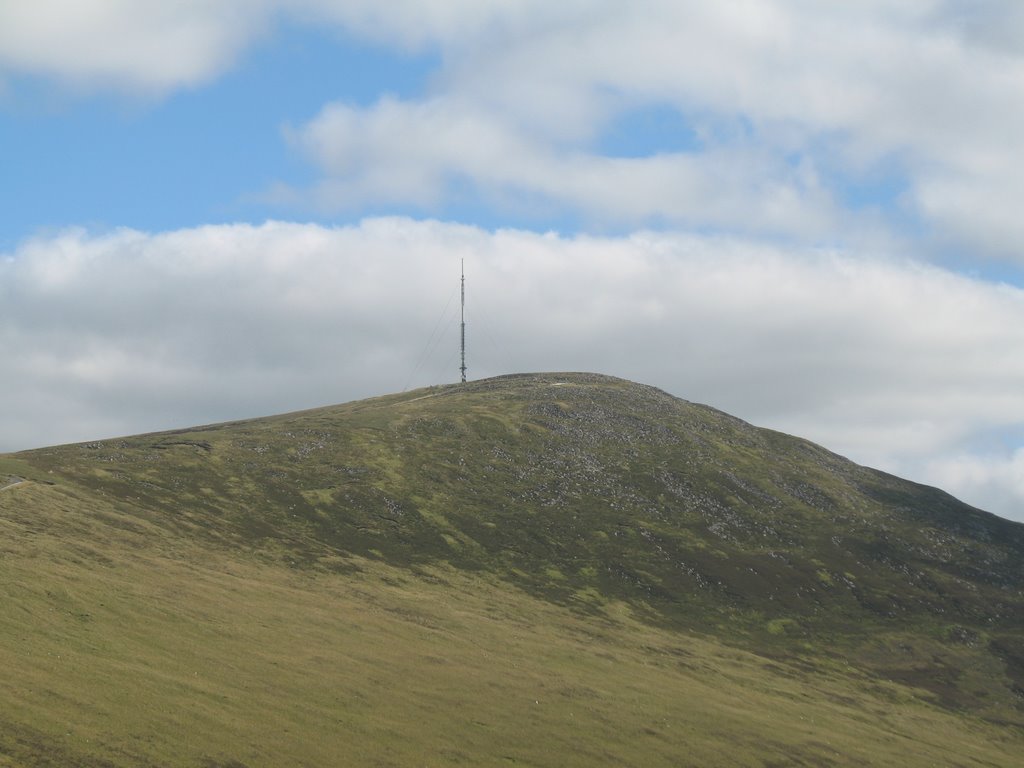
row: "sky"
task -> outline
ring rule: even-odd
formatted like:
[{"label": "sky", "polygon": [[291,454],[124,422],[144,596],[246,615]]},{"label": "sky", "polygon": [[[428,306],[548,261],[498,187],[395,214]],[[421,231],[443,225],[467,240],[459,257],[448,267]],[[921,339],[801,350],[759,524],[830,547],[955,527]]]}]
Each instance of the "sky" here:
[{"label": "sky", "polygon": [[466,269],[467,372],[471,379],[524,371],[590,370],[646,383],[761,425],[805,437],[856,461],[949,491],[967,503],[1024,522],[1024,4],[1016,0],[737,0],[733,2],[580,0],[165,0],[0,0],[0,376],[4,389],[0,450],[9,451],[272,414],[458,380],[459,269]]}]

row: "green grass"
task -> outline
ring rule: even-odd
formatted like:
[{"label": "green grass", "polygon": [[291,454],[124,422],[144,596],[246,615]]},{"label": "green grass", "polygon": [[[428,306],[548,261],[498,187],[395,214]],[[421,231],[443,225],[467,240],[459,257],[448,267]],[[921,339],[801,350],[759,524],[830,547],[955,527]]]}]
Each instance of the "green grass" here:
[{"label": "green grass", "polygon": [[504,380],[419,392],[280,417],[0,457],[0,475],[29,479],[0,493],[0,766],[144,766],[509,765],[548,766],[1017,765],[1024,749],[1019,528],[957,505],[946,496],[859,468],[797,439],[756,430],[721,414],[616,380],[565,375]]},{"label": "green grass", "polygon": [[[150,543],[148,532],[71,516],[63,524],[80,527],[73,546],[63,526],[6,526],[4,541],[25,555],[4,554],[2,567],[4,617],[0,622],[0,678],[6,703],[0,721],[0,751],[11,764],[153,765],[588,765],[947,764],[952,754],[989,764],[1011,765],[1024,744],[1021,733],[943,711],[922,693],[829,663],[812,665],[776,662],[708,640],[639,623],[625,604],[608,602],[601,618],[584,617],[492,580],[441,567],[415,573],[360,559],[348,562],[348,574],[290,569],[194,545],[174,554]],[[18,494],[54,492],[33,487]]]}]

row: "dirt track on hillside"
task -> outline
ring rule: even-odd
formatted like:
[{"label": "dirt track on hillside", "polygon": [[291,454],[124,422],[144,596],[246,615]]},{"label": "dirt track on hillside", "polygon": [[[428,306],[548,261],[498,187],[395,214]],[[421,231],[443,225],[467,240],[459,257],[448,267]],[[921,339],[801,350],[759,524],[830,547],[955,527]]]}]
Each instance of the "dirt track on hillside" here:
[{"label": "dirt track on hillside", "polygon": [[4,485],[0,486],[0,491],[7,490],[29,482],[29,481],[23,478],[17,477],[9,477]]}]

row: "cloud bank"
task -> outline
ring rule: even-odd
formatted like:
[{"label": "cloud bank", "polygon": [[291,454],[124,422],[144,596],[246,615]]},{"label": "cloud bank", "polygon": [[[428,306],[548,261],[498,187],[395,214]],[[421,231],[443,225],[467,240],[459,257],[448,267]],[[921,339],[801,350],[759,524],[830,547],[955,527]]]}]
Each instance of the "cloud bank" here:
[{"label": "cloud bank", "polygon": [[[183,0],[160,4],[113,0],[39,0],[0,5],[0,77],[28,74],[75,86],[160,95],[209,81],[236,65],[244,52],[285,23],[338,31],[397,52],[436,50],[440,62],[427,92],[402,100],[386,96],[369,105],[336,100],[311,119],[294,119],[287,138],[320,172],[320,181],[306,188],[277,189],[275,196],[350,215],[409,205],[436,216],[463,199],[482,200],[496,212],[548,211],[619,231],[661,224],[855,247],[890,240],[926,249],[954,248],[1024,263],[1024,220],[1015,209],[1024,192],[1024,99],[1024,11],[1016,0],[924,0],[821,3],[804,0],[746,0],[730,3],[676,0],[562,2],[446,0]],[[618,124],[652,110],[674,113],[694,137],[687,147],[656,147],[634,157],[610,141]]]},{"label": "cloud bank", "polygon": [[[325,181],[311,192],[319,204],[344,210],[356,200],[440,205],[468,187],[491,200],[533,200],[598,221],[637,226],[653,222],[796,238],[802,241],[855,243],[881,207],[891,207],[889,224],[916,232],[919,219],[933,229],[935,239],[1018,260],[1024,253],[1024,224],[1012,204],[1024,191],[1017,168],[1024,167],[1024,101],[1024,29],[1021,12],[1008,3],[961,4],[940,2],[828,4],[783,0],[722,4],[670,1],[563,8],[561,20],[544,17],[532,23],[520,17],[440,43],[449,56],[432,93],[400,102],[385,97],[371,106],[336,103],[293,131],[292,139],[322,170]],[[691,146],[622,158],[605,141],[618,120],[652,109],[672,110],[695,134]]]},{"label": "cloud bank", "polygon": [[645,232],[620,237],[562,236],[380,217],[342,228],[282,223],[203,227],[153,235],[127,229],[97,236],[78,229],[30,240],[0,260],[0,333],[7,408],[2,451],[171,428],[311,407],[457,379],[457,292],[460,259],[466,261],[469,376],[475,378],[524,370],[594,370],[652,384],[687,399],[710,404],[759,424],[808,437],[853,459],[945,488],[976,505],[1024,521],[1024,466],[1018,446],[1024,427],[1024,358],[1012,353],[1024,344],[1024,290],[977,281],[927,265],[838,251],[772,247],[746,239]]}]

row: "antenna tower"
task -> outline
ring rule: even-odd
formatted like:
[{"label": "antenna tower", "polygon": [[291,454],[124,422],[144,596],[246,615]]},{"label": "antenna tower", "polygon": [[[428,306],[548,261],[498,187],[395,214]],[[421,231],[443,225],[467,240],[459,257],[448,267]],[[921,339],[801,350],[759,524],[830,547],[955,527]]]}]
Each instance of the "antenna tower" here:
[{"label": "antenna tower", "polygon": [[461,353],[461,362],[460,366],[461,382],[466,383],[466,376],[465,339],[465,289],[464,258],[461,263],[461,343],[460,347]]}]

